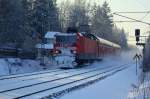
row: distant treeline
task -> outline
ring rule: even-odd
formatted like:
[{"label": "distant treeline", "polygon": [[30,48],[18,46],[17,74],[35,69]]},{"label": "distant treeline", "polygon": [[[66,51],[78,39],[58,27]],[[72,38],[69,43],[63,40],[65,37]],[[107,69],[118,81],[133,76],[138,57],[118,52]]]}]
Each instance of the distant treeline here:
[{"label": "distant treeline", "polygon": [[87,0],[74,0],[74,2],[71,2],[71,0],[62,0],[64,1],[58,3],[57,0],[0,0],[0,42],[1,44],[10,43],[17,43],[19,48],[23,48],[22,49],[34,51],[35,49],[35,44],[40,43],[42,38],[47,31],[56,31],[65,32],[67,28],[67,27],[72,26],[80,27],[80,31],[84,31],[81,27],[88,25],[90,26],[84,27],[84,30],[88,30],[92,33],[96,34],[101,37],[119,44],[123,47],[127,48],[127,42],[125,32],[123,29],[119,29],[114,25],[113,20],[113,16],[109,7],[108,3],[106,2],[101,6],[98,4],[91,4],[91,2],[87,2]]}]

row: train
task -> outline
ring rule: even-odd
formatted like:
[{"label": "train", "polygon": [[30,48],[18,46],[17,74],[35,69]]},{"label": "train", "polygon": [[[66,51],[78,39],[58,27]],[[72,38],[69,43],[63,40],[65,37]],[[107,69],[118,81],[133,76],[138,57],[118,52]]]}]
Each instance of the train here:
[{"label": "train", "polygon": [[[58,62],[58,64],[61,60],[61,64],[70,64],[70,68],[71,67],[77,66],[81,66],[86,63],[91,63],[95,61],[99,61],[103,59],[104,57],[109,55],[111,54],[115,54],[120,53],[121,49],[120,45],[114,43],[99,37],[95,35],[90,33],[80,32],[73,32],[71,33],[60,33],[55,35],[56,39],[56,41],[54,45],[54,53]],[[64,65],[68,67],[69,65]]]}]

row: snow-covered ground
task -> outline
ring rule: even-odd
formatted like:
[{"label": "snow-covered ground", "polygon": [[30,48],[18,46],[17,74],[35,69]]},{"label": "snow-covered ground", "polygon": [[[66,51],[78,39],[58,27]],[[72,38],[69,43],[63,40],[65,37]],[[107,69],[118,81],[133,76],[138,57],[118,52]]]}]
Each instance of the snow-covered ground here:
[{"label": "snow-covered ground", "polygon": [[[40,60],[23,60],[16,58],[0,58],[0,76],[6,75],[13,74],[28,73],[33,72],[41,71],[45,69],[52,69],[61,67],[55,64],[57,63],[53,63],[53,64],[47,60],[46,66],[41,66],[40,64]],[[133,53],[130,51],[131,52],[126,52],[122,54],[121,55],[121,56],[122,58],[114,56],[109,57],[111,56],[108,57],[110,58],[106,57],[103,61],[99,62],[96,62],[93,64],[87,67],[84,68],[87,68],[99,67],[108,66],[113,64],[117,65],[118,64],[122,64],[122,62],[126,63],[129,62],[129,59],[125,59],[126,56],[124,55],[129,55],[130,53],[130,58],[133,57]],[[64,58],[62,59],[60,59],[64,61],[66,59]],[[125,56],[124,59],[122,56]],[[69,62],[67,61],[66,61],[67,63]],[[127,53],[129,54],[126,54]]]},{"label": "snow-covered ground", "polygon": [[[110,56],[103,59],[103,61],[94,63],[89,66],[83,68],[87,69],[97,67],[103,67],[101,68],[108,66],[118,66],[124,64],[132,63],[130,67],[130,68],[127,69],[103,80],[99,82],[87,87],[70,93],[62,97],[59,98],[64,99],[101,99],[99,98],[106,99],[126,99],[128,95],[129,90],[133,88],[130,86],[137,83],[138,76],[137,78],[135,71],[137,71],[136,70],[133,58],[136,52],[137,51],[125,51],[119,56]],[[8,58],[10,59],[0,59],[0,75],[8,75],[11,71],[11,74],[15,74],[22,73],[39,71],[43,70],[43,67],[39,65],[40,63],[39,61],[31,60],[26,60],[14,59]],[[57,68],[56,66],[48,65],[47,69]]]},{"label": "snow-covered ground", "polygon": [[131,84],[135,84],[137,80],[137,77],[135,71],[135,65],[133,64],[134,65],[129,68],[123,71],[118,73],[113,76],[107,78],[101,81],[100,81],[97,83],[83,89],[75,91],[71,93],[66,95],[59,99],[126,99],[129,91],[131,88]]},{"label": "snow-covered ground", "polygon": [[58,68],[54,65],[51,65],[51,63],[47,63],[46,66],[42,66],[40,65],[40,61],[38,60],[22,60],[18,58],[1,58],[0,61],[0,76],[9,75],[16,74],[29,73],[33,72],[42,71],[46,69],[51,69]]},{"label": "snow-covered ground", "polygon": [[131,89],[128,95],[128,99],[150,99],[150,72],[141,72],[141,75],[139,80],[139,84],[135,86],[135,87]]},{"label": "snow-covered ground", "polygon": [[113,56],[105,59],[100,63],[95,63],[90,67],[97,66],[107,66],[115,64],[113,65],[118,65],[126,63],[132,63],[130,67],[127,69],[118,73],[99,82],[85,88],[78,90],[77,90],[66,95],[62,97],[59,98],[62,99],[127,99],[128,94],[131,89],[132,89],[132,85],[136,85],[138,80],[137,81],[138,77],[136,74],[136,67],[133,58],[136,52],[137,51],[126,51],[128,52],[123,52],[120,57],[115,57]]}]

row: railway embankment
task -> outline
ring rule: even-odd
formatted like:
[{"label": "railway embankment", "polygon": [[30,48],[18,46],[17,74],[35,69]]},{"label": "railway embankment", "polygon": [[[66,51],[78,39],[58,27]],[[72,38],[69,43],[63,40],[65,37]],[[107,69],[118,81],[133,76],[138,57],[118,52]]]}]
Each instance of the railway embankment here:
[{"label": "railway embankment", "polygon": [[139,80],[139,84],[135,86],[133,86],[133,88],[130,92],[128,96],[128,99],[150,99],[150,36],[145,45],[145,47],[143,51],[143,62],[141,68],[142,66],[142,69],[140,73],[139,79],[137,80]]},{"label": "railway embankment", "polygon": [[147,41],[147,42],[145,46],[143,58],[143,71],[146,72],[150,72],[150,36],[148,40]]}]

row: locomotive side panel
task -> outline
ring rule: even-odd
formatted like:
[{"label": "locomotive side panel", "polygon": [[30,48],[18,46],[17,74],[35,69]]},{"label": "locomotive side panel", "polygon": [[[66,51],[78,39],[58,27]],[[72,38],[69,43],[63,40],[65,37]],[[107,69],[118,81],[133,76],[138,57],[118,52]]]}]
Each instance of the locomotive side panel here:
[{"label": "locomotive side panel", "polygon": [[77,42],[77,52],[76,59],[79,60],[84,61],[93,60],[97,58],[98,54],[98,46],[96,41],[88,39],[88,38],[83,37],[79,37],[79,38]]}]

